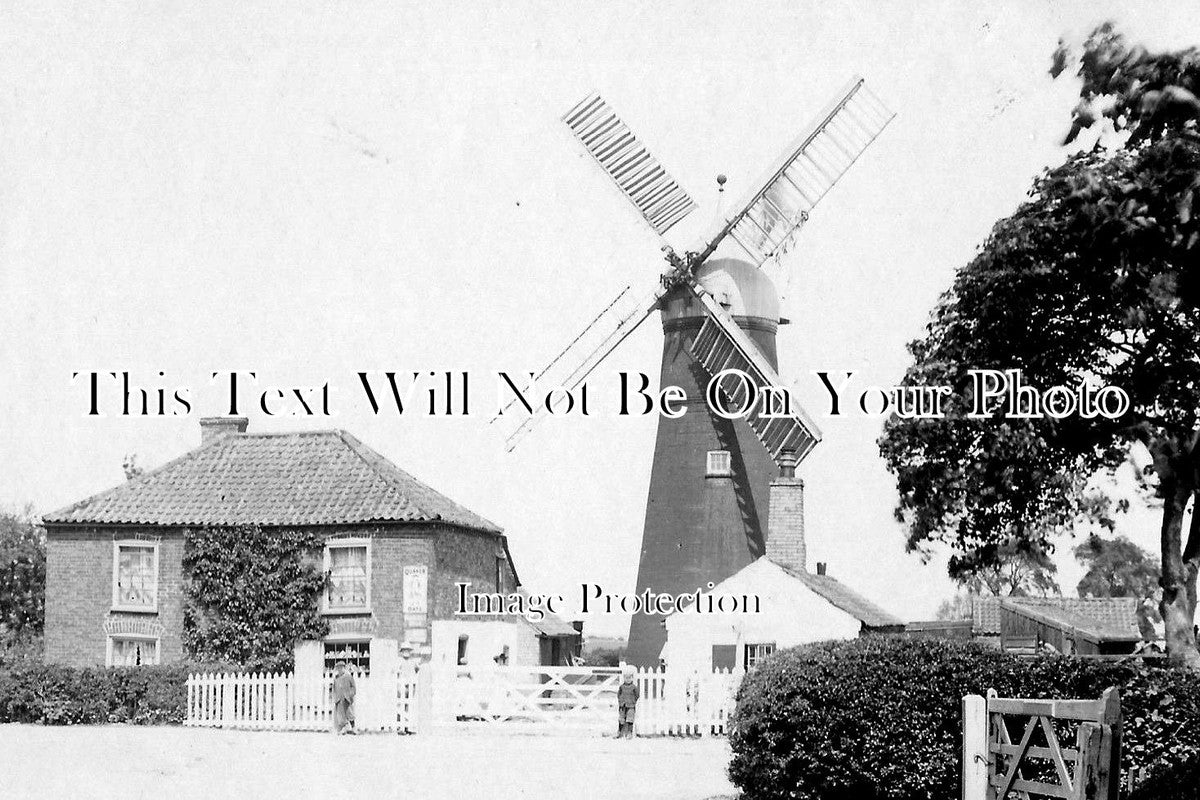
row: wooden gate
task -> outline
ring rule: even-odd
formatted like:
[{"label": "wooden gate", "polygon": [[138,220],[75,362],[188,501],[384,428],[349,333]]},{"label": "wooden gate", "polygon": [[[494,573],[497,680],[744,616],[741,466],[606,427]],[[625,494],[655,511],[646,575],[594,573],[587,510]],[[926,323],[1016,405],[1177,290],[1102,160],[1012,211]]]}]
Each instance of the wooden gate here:
[{"label": "wooden gate", "polygon": [[584,732],[599,732],[615,729],[616,709],[616,691],[622,679],[619,668],[590,668],[534,666],[475,667],[455,666],[435,670],[433,692],[435,724],[480,723],[503,723],[506,729],[525,727],[546,731],[561,730]]},{"label": "wooden gate", "polygon": [[[1118,689],[1110,688],[1097,700],[1048,700],[1001,698],[991,689],[986,699],[975,694],[963,698],[963,800],[1007,800],[1010,796],[1030,800],[1034,798],[1063,798],[1067,800],[1117,800],[1119,784],[1121,715]],[[1074,731],[1074,746],[1064,745]]]}]

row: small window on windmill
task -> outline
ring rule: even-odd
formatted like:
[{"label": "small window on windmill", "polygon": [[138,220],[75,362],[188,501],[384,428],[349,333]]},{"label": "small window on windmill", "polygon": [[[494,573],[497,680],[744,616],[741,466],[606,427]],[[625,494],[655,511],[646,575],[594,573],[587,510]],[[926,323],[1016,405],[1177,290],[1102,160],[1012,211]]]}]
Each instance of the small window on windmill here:
[{"label": "small window on windmill", "polygon": [[731,461],[731,455],[729,451],[720,450],[716,451],[707,451],[706,473],[708,477],[727,477],[732,474]]}]

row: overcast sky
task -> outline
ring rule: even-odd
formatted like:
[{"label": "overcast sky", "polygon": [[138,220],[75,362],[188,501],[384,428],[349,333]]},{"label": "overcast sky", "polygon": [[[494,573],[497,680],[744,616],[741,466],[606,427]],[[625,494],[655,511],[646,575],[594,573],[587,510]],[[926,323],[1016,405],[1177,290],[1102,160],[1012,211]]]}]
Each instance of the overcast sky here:
[{"label": "overcast sky", "polygon": [[[810,558],[903,618],[925,618],[953,591],[942,564],[904,553],[904,533],[893,520],[894,484],[877,454],[878,419],[826,419],[813,369],[854,370],[856,385],[891,384],[908,365],[905,342],[920,334],[933,302],[997,220],[1016,208],[1039,169],[1058,161],[1077,84],[1046,73],[1059,36],[1079,37],[1108,16],[1150,47],[1182,46],[1200,27],[1195,4],[1020,2],[836,3],[687,3],[326,3],[252,10],[245,3],[78,5],[0,9],[0,504],[46,512],[119,483],[125,453],[152,468],[198,444],[198,416],[222,412],[222,398],[207,381],[211,371],[256,370],[262,388],[332,384],[337,417],[270,417],[249,409],[251,431],[344,428],[444,493],[504,526],[527,589],[572,594],[582,580],[633,591],[656,422],[652,417],[565,419],[543,425],[511,454],[485,412],[493,397],[490,374],[538,368],[626,283],[651,283],[661,268],[659,242],[561,126],[559,116],[592,88],[601,91],[702,206],[667,239],[688,248],[715,215],[715,174],[728,174],[730,195],[738,197],[848,77],[859,72],[899,116],[816,211],[785,264],[792,278],[779,341],[781,368],[823,427],[825,440],[805,463]],[[371,416],[354,374],[369,369],[472,371],[479,401],[469,418]],[[88,418],[86,386],[71,373],[128,370],[147,388],[190,386],[194,409],[190,416]],[[596,386],[611,386],[617,369],[658,375],[662,329],[652,319],[601,369]],[[1138,541],[1155,546],[1154,516],[1127,526]],[[624,634],[628,620],[591,618],[592,631]],[[1078,571],[1066,570],[1063,589],[1072,590]]]}]

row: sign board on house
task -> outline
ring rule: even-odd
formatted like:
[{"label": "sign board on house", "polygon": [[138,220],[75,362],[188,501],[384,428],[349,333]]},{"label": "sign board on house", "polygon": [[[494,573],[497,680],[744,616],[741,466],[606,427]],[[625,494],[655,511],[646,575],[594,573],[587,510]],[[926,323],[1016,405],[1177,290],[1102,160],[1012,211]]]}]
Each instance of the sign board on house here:
[{"label": "sign board on house", "polygon": [[403,566],[403,611],[406,615],[411,614],[427,614],[428,567],[424,565]]}]

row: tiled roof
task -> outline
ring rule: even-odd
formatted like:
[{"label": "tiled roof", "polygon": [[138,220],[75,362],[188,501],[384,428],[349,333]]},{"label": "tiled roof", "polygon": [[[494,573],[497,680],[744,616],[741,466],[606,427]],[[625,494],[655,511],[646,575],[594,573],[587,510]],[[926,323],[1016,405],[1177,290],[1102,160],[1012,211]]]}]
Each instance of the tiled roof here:
[{"label": "tiled roof", "polygon": [[867,626],[875,628],[904,626],[904,622],[830,576],[790,569],[776,564],[788,574],[798,579],[814,592],[836,607],[858,619]]},{"label": "tiled roof", "polygon": [[1137,618],[1137,601],[1133,598],[1078,598],[1056,597],[1045,598],[1013,597],[984,597],[973,600],[973,630],[976,635],[1000,635],[1001,603],[1007,603],[1014,607],[1028,608],[1054,620],[1059,625],[1075,628],[1107,641],[1128,641],[1141,639]]},{"label": "tiled roof", "polygon": [[216,439],[151,472],[45,516],[47,523],[167,525],[171,526],[268,525],[326,525],[356,523],[438,521],[496,533],[501,529],[414,478],[348,433],[338,430],[321,431],[278,434],[233,433]]},{"label": "tiled roof", "polygon": [[1142,639],[1136,616],[1137,602],[1135,598],[1051,598],[1080,602],[1058,603],[1028,603],[1021,599],[1004,598],[1001,603],[1002,608],[1025,616],[1064,631],[1077,633],[1095,642],[1111,642],[1138,641]]}]

